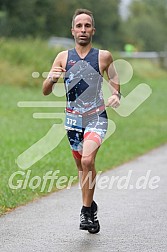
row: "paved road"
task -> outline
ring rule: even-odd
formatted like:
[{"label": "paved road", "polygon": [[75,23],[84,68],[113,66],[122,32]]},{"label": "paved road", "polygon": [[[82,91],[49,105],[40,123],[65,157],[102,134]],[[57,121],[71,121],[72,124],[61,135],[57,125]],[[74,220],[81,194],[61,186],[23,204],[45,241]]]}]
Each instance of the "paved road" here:
[{"label": "paved road", "polygon": [[74,186],[69,190],[63,190],[52,194],[26,206],[20,207],[14,211],[0,218],[0,252],[64,252],[66,251],[71,252],[75,251],[80,252],[153,252],[167,252],[167,153],[167,145],[165,145],[140,157],[135,160],[120,166],[113,170],[106,172],[97,179],[97,188],[95,194],[95,198],[99,205],[99,217],[101,225],[101,233],[94,235],[90,234],[86,231],[81,231],[78,229],[79,223],[79,216],[81,201],[81,195],[78,185]]}]

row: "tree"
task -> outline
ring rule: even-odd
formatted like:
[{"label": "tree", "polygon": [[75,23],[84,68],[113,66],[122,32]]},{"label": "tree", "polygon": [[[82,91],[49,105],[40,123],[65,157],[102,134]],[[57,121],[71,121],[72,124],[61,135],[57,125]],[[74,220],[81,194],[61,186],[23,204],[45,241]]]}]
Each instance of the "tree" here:
[{"label": "tree", "polygon": [[130,6],[130,15],[128,19],[124,24],[125,34],[124,38],[125,42],[128,40],[134,43],[140,50],[153,51],[163,51],[167,40],[167,31],[166,27],[167,19],[167,0],[162,0],[158,1],[154,0],[134,0]]},{"label": "tree", "polygon": [[0,0],[0,7],[3,14],[4,15],[0,15],[0,35],[3,36],[21,37],[30,36],[40,36],[44,38],[55,35],[56,36],[71,37],[71,21],[73,13],[76,8],[85,8],[90,9],[93,13],[95,18],[97,30],[94,39],[95,42],[101,44],[102,46],[109,47],[118,48],[120,43],[120,38],[119,34],[120,24],[121,19],[120,18],[118,9],[119,7],[120,0],[98,0],[95,4],[95,0],[61,0],[61,2],[58,0],[24,0],[17,0],[13,1],[9,0]]}]

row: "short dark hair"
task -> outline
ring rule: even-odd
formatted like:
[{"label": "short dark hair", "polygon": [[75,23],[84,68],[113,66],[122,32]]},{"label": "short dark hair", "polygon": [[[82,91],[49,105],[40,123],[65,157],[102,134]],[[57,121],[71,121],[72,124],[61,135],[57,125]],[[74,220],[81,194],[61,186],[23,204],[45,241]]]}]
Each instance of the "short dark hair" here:
[{"label": "short dark hair", "polygon": [[95,27],[95,23],[94,19],[93,14],[90,10],[84,9],[76,9],[76,10],[73,16],[72,21],[72,27],[74,27],[74,21],[77,15],[84,14],[86,14],[90,16],[92,20],[92,26]]}]

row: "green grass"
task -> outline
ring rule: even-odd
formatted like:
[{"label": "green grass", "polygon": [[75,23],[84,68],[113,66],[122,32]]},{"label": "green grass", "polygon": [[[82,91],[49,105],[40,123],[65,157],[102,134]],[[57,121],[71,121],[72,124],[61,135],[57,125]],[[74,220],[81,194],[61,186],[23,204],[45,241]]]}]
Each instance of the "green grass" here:
[{"label": "green grass", "polygon": [[[2,80],[4,85],[0,85],[0,94],[1,98],[0,105],[1,128],[0,135],[1,139],[0,162],[0,214],[47,194],[48,184],[43,192],[40,192],[41,186],[34,190],[30,188],[13,190],[8,186],[8,182],[11,175],[17,171],[23,171],[15,163],[16,158],[25,150],[45,135],[55,122],[54,118],[50,120],[42,119],[33,119],[31,115],[35,112],[63,112],[63,109],[45,108],[21,108],[17,107],[17,101],[53,101],[61,98],[56,98],[53,94],[47,97],[42,96],[41,89],[43,78],[33,79],[31,76],[32,71],[48,71],[54,54],[51,49],[48,49],[46,44],[36,40],[37,45],[31,46],[29,42],[20,44],[22,54],[26,55],[24,64],[24,57],[17,59],[17,55],[19,50],[17,42],[15,41],[12,48],[11,44],[3,45],[3,49],[7,51],[0,54],[0,65]],[[99,151],[97,157],[96,167],[98,171],[105,171],[119,165],[147,152],[156,147],[167,142],[167,133],[166,100],[167,94],[166,81],[167,75],[165,71],[159,68],[157,64],[141,60],[133,60],[131,63],[134,69],[134,75],[132,80],[121,88],[124,96],[140,83],[148,83],[152,89],[152,94],[134,113],[127,117],[121,117],[112,110],[108,110],[109,118],[115,122],[117,128],[114,134],[104,142]],[[69,145],[66,136],[58,147],[44,157],[30,168],[31,172],[29,181],[35,176],[43,177],[49,171],[61,170],[59,175],[72,176],[77,176],[77,171],[71,153]],[[12,80],[12,75],[7,77],[3,74],[7,73],[9,65],[11,72],[16,77]],[[13,182],[17,184],[17,180],[25,180],[25,176],[18,175]],[[32,57],[30,60],[26,48],[28,48]],[[57,190],[55,183],[52,192]],[[40,59],[45,61],[40,64]],[[38,63],[35,65],[35,57]],[[23,86],[22,80],[25,81]]]},{"label": "green grass", "polygon": [[[62,48],[49,48],[47,42],[37,39],[28,39],[24,40],[22,39],[18,40],[14,39],[8,40],[4,38],[0,38],[0,70],[2,78],[2,84],[7,84],[21,86],[39,86],[39,80],[41,81],[43,80],[42,73],[49,71],[51,65],[54,59],[57,54]],[[32,79],[32,73],[37,71],[41,76],[37,79]]]}]

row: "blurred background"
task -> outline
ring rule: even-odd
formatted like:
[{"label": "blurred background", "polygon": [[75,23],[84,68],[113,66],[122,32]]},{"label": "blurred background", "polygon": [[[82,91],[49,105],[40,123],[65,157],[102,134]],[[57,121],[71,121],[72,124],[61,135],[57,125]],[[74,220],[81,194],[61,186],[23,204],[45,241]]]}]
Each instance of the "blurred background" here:
[{"label": "blurred background", "polygon": [[167,44],[167,31],[166,27],[167,21],[167,0],[103,0],[94,1],[92,0],[60,0],[62,1],[56,0],[17,0],[13,1],[7,0],[0,0],[0,37],[17,38],[36,38],[47,39],[52,36],[61,37],[72,38],[70,30],[72,16],[76,8],[88,8],[93,12],[95,19],[97,30],[93,41],[105,48],[111,48],[115,50],[124,50],[124,45],[131,42],[138,51],[162,51],[166,50]]},{"label": "blurred background", "polygon": [[[34,186],[33,191],[29,186],[34,176],[40,176],[41,180],[48,171],[60,170],[59,176],[64,175],[69,177],[78,175],[66,136],[54,150],[30,167],[31,175],[26,177],[27,171],[15,177],[13,182],[17,189],[11,189],[9,185],[9,179],[14,172],[21,171],[15,161],[19,155],[47,134],[55,122],[55,119],[34,119],[32,115],[39,112],[64,113],[64,108],[40,107],[18,107],[18,101],[56,101],[65,100],[65,96],[57,95],[55,85],[55,94],[46,97],[42,96],[42,83],[56,56],[60,51],[75,46],[71,33],[71,23],[73,14],[76,8],[87,8],[94,13],[96,31],[93,41],[93,46],[111,51],[115,59],[125,59],[132,65],[133,75],[127,84],[121,86],[121,94],[125,97],[141,83],[147,83],[152,90],[151,96],[128,117],[121,117],[112,109],[108,109],[108,117],[116,123],[116,130],[113,135],[106,140],[99,150],[97,158],[97,170],[102,171],[115,167],[167,142],[167,51],[167,0],[68,0],[0,0],[0,121],[0,139],[1,143],[0,148],[0,214],[19,206],[48,193],[48,186],[41,192],[41,185],[35,186],[38,181],[33,180]],[[51,191],[57,191],[55,183]],[[26,178],[26,186],[22,187]]]}]

